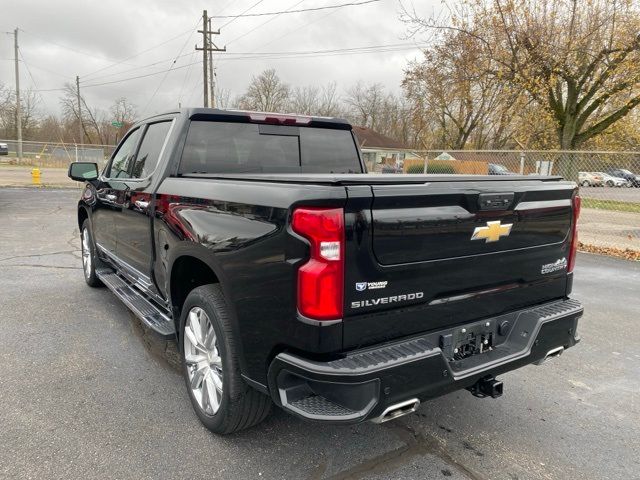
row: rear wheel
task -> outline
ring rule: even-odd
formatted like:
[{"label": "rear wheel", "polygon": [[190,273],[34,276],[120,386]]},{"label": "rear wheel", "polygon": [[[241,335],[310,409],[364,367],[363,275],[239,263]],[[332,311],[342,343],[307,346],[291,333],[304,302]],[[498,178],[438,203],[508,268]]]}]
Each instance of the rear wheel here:
[{"label": "rear wheel", "polygon": [[82,258],[84,277],[87,284],[92,287],[98,287],[103,285],[96,274],[96,269],[100,264],[99,258],[97,257],[89,220],[85,220],[82,225],[81,232],[81,248]]},{"label": "rear wheel", "polygon": [[586,187],[590,186],[590,183],[589,182],[585,180],[585,181],[582,182],[582,186]]},{"label": "rear wheel", "polygon": [[183,307],[180,325],[180,339],[183,355],[183,372],[188,392],[194,409],[201,422],[214,433],[227,434],[252,426],[262,421],[270,411],[271,403],[270,398],[247,385],[241,377],[238,360],[237,341],[231,328],[225,298],[219,285],[206,285],[197,288],[190,292]]},{"label": "rear wheel", "polygon": [[614,182],[612,180],[608,180],[606,183],[606,184],[608,187],[612,187],[614,186]]}]

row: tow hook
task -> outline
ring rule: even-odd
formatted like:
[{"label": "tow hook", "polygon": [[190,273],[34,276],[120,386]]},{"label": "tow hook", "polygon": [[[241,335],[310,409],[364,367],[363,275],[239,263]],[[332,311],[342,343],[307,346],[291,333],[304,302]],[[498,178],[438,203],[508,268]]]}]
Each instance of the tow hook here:
[{"label": "tow hook", "polygon": [[489,397],[496,398],[502,396],[503,392],[503,385],[502,381],[497,381],[493,376],[489,376],[481,379],[472,386],[467,388],[473,395],[479,398]]}]

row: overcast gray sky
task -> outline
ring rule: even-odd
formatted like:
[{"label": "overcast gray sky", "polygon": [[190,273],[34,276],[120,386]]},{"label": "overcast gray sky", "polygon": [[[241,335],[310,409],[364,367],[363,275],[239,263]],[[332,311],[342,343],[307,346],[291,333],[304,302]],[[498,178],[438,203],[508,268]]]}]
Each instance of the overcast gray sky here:
[{"label": "overcast gray sky", "polygon": [[[201,44],[201,35],[194,33],[203,8],[207,8],[210,15],[238,15],[255,4],[259,0],[217,0],[213,1],[139,0],[80,1],[76,0],[13,0],[3,3],[0,28],[4,32],[19,28],[20,49],[26,65],[21,64],[21,88],[44,90],[60,88],[80,74],[83,95],[90,105],[105,109],[118,97],[124,96],[136,105],[139,113],[145,115],[177,107],[179,101],[185,106],[202,105],[202,65],[202,53],[194,51],[195,43]],[[376,3],[330,10],[236,19],[223,26],[232,19],[214,19],[215,28],[222,26],[221,35],[214,37],[219,47],[227,45],[227,53],[216,55],[217,82],[235,95],[243,92],[252,76],[267,68],[275,68],[282,79],[293,86],[321,85],[334,80],[341,91],[361,78],[368,83],[380,82],[392,91],[398,91],[406,62],[420,55],[418,48],[410,46],[416,41],[404,39],[405,25],[399,20],[400,0],[382,0]],[[363,1],[358,0],[263,0],[246,13],[256,13],[309,8]],[[0,83],[14,87],[13,36],[3,33],[0,37]],[[280,52],[303,52],[400,44],[407,44],[372,53],[281,58]],[[41,111],[59,111],[60,91],[41,91]],[[438,0],[416,0],[416,9],[428,16],[441,4]],[[169,72],[126,81],[121,79],[167,71],[176,57],[177,61]],[[249,53],[275,53],[269,58],[247,58]],[[90,85],[117,82],[98,86]]]}]

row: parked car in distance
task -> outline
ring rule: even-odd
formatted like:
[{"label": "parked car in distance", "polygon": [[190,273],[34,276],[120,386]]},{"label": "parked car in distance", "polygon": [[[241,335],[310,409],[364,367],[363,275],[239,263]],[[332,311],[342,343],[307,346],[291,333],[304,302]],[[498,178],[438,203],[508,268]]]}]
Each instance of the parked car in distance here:
[{"label": "parked car in distance", "polygon": [[8,155],[8,144],[4,143],[0,143],[0,155]]},{"label": "parked car in distance", "polygon": [[[199,420],[214,433],[226,434],[254,425],[266,417],[272,404],[309,421],[349,424],[370,420],[379,423],[413,413],[423,401],[464,388],[477,397],[500,397],[504,389],[496,376],[530,364],[540,364],[579,343],[578,322],[584,308],[571,297],[580,201],[576,184],[556,176],[417,174],[367,175],[351,125],[340,119],[197,108],[157,115],[132,125],[101,173],[96,163],[71,162],[68,176],[86,183],[77,208],[84,278],[90,287],[107,286],[154,332],[178,342],[187,392]],[[85,300],[87,311],[112,308],[101,296],[92,295]],[[498,407],[494,416],[509,420]]]},{"label": "parked car in distance", "polygon": [[608,169],[605,173],[615,177],[623,178],[629,182],[630,186],[636,187],[640,187],[640,176],[635,174],[630,171],[626,169],[616,168],[611,168],[613,169]]},{"label": "parked car in distance", "polygon": [[507,167],[501,164],[489,163],[488,166],[488,174],[491,175],[515,175],[515,173],[508,170]]},{"label": "parked car in distance", "polygon": [[597,172],[579,172],[579,184],[584,187],[593,186],[603,186],[603,177]]},{"label": "parked car in distance", "polygon": [[608,187],[630,187],[631,183],[627,180],[623,178],[610,175],[604,172],[594,172],[603,177],[603,184]]}]

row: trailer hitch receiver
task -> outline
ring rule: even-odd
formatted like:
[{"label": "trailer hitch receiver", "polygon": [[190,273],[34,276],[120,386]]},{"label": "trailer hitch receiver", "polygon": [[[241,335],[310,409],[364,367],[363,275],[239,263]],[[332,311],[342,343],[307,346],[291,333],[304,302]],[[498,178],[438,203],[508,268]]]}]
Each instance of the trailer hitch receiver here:
[{"label": "trailer hitch receiver", "polygon": [[467,389],[474,395],[479,398],[489,397],[493,398],[497,398],[503,395],[503,385],[502,381],[497,381],[493,376],[489,376],[481,379],[475,384]]}]

